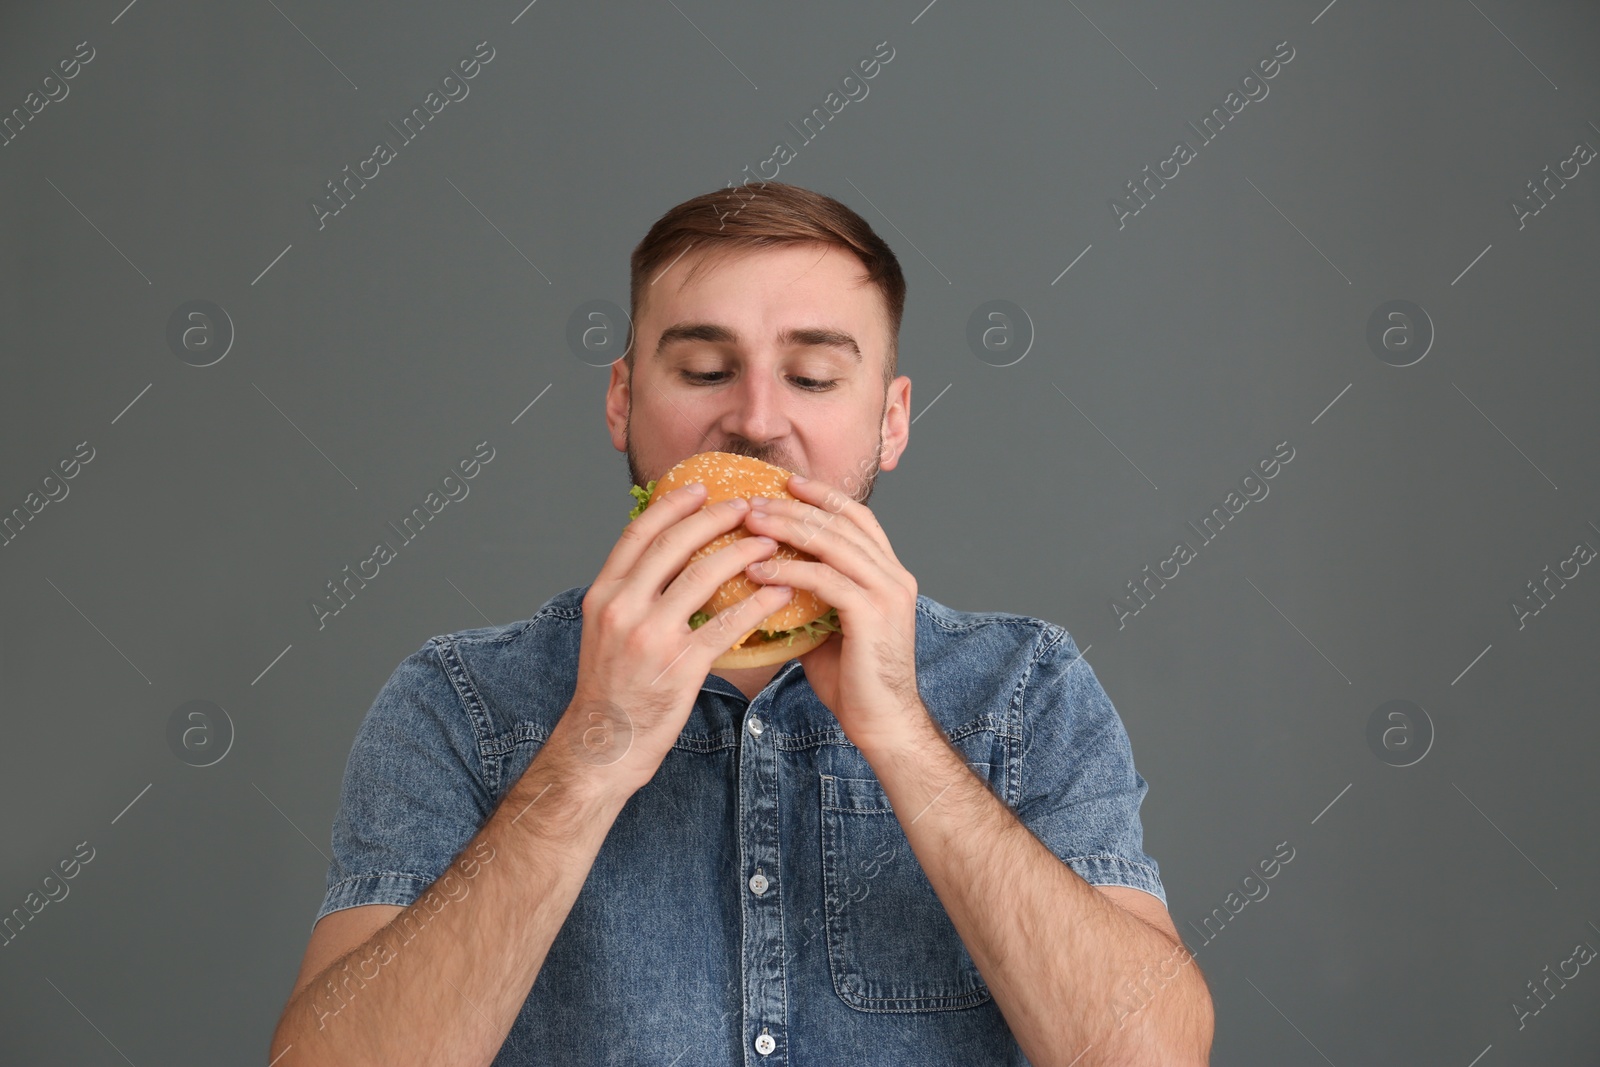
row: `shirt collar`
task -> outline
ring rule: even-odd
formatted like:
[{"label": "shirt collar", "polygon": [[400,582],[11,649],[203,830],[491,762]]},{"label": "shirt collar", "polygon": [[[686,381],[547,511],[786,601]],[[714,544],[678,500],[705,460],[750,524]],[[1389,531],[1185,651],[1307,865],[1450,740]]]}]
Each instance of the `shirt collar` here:
[{"label": "shirt collar", "polygon": [[[708,672],[705,680],[701,688],[701,692],[711,692],[732,697],[749,703],[743,692],[726,679]],[[776,689],[790,675],[800,671],[802,666],[798,657],[785,663],[767,684],[763,692]]]}]

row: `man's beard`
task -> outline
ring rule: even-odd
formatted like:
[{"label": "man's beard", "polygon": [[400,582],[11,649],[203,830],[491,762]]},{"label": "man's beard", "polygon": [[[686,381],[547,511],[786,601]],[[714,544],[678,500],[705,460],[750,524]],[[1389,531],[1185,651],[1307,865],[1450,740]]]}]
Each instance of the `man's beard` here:
[{"label": "man's beard", "polygon": [[[703,437],[699,451],[721,451],[753,458],[791,470],[795,470],[776,449],[737,439],[713,447]],[[865,505],[873,492],[880,468],[878,459],[882,454],[882,435],[880,427],[877,443],[873,451],[870,471],[863,476],[857,475],[854,491],[850,494],[855,501]],[[627,442],[626,453],[631,486],[645,487],[649,481],[644,475],[634,449],[634,437],[631,431],[631,409],[625,431]],[[862,464],[857,464],[857,471],[861,469]]]}]

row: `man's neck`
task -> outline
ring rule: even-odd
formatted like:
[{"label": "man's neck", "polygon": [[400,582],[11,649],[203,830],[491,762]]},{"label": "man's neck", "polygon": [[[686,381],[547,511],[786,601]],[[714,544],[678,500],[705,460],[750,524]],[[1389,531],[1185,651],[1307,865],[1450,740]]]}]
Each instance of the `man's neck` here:
[{"label": "man's neck", "polygon": [[782,668],[784,664],[780,663],[761,667],[740,669],[716,669],[711,672],[714,676],[722,678],[740,690],[748,700],[753,700]]}]

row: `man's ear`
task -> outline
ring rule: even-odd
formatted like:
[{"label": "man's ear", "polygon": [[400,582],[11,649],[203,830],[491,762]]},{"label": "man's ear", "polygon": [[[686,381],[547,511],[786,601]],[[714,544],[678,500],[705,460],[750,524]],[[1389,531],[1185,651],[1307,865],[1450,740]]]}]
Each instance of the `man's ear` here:
[{"label": "man's ear", "polygon": [[631,378],[624,359],[619,358],[612,363],[605,403],[605,411],[608,428],[615,449],[620,452],[627,452],[627,424],[631,401]]},{"label": "man's ear", "polygon": [[879,461],[880,470],[890,471],[896,467],[908,444],[910,422],[911,378],[902,375],[892,381],[888,390],[882,428],[883,454]]}]

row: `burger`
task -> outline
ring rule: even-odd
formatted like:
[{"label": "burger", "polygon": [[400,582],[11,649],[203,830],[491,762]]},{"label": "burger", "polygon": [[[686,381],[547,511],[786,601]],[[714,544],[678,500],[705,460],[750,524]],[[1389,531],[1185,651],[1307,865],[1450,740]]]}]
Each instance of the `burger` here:
[{"label": "burger", "polygon": [[[699,482],[708,487],[703,507],[736,498],[760,495],[770,499],[796,499],[786,488],[791,471],[750,457],[714,450],[690,456],[644,487],[635,485],[629,490],[638,502],[628,518],[637,518],[654,500],[681,486]],[[806,589],[795,589],[786,603],[740,637],[729,650],[711,663],[713,668],[740,669],[778,664],[812,650],[840,630],[837,611]],[[725,609],[755,594],[760,587],[741,572],[720,585],[708,602],[687,621],[694,630]],[[708,556],[741,538],[755,536],[743,525],[716,537],[691,555],[689,562]],[[816,557],[779,542],[771,559],[815,561]]]}]

